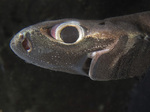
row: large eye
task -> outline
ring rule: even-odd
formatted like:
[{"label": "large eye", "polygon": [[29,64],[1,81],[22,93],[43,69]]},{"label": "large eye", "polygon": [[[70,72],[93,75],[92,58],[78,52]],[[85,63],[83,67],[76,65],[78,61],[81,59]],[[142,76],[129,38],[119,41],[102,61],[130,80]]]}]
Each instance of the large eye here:
[{"label": "large eye", "polygon": [[81,40],[84,36],[84,31],[82,27],[80,26],[79,22],[73,21],[68,21],[70,22],[66,22],[55,26],[51,29],[51,34],[53,37],[54,38],[65,43],[75,43]]}]

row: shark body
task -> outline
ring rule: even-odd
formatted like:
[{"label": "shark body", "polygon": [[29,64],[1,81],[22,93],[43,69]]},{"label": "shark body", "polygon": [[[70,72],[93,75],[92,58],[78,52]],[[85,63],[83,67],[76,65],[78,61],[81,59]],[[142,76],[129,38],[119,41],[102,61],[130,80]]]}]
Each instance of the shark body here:
[{"label": "shark body", "polygon": [[36,24],[23,29],[14,36],[10,43],[11,48],[17,56],[29,63],[48,69],[58,71],[66,72],[72,74],[77,74],[87,76],[94,80],[104,81],[121,79],[130,78],[136,76],[141,76],[146,72],[150,65],[150,12],[142,12],[144,13],[139,13],[123,16],[110,18],[102,20],[89,20],[67,19],[57,20],[51,21],[47,21]]}]

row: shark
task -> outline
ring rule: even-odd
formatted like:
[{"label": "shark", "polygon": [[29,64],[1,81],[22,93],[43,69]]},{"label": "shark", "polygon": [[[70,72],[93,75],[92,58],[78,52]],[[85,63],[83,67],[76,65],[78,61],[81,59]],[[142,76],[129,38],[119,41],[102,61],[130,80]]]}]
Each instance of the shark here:
[{"label": "shark", "polygon": [[22,59],[31,64],[47,69],[64,72],[71,74],[76,74],[86,76],[93,80],[102,81],[114,80],[123,79],[142,76],[147,71],[150,66],[150,11],[144,12],[127,15],[116,17],[107,18],[102,20],[89,20],[69,19],[65,19],[45,21],[25,28],[20,31],[14,36],[10,42],[10,47],[15,54]]}]

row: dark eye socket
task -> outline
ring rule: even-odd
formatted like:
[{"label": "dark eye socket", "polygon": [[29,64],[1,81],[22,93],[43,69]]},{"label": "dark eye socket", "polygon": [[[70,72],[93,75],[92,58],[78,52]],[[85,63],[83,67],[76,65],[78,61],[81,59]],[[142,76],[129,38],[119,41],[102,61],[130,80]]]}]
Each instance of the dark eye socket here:
[{"label": "dark eye socket", "polygon": [[82,40],[84,36],[84,30],[80,24],[79,22],[75,21],[67,21],[69,22],[60,23],[62,24],[57,24],[50,29],[49,28],[49,32],[48,34],[53,38],[61,42],[62,43],[66,44],[70,44],[78,42]]},{"label": "dark eye socket", "polygon": [[66,43],[72,43],[76,42],[79,37],[79,33],[77,29],[78,28],[76,28],[72,26],[66,26],[68,27],[64,27],[61,31],[60,34],[60,38]]}]

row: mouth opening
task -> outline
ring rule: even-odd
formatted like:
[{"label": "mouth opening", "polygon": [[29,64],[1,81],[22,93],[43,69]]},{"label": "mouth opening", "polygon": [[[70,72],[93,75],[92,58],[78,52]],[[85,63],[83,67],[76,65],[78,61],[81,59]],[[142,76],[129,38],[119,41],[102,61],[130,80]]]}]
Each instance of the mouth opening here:
[{"label": "mouth opening", "polygon": [[91,77],[91,76],[93,72],[94,66],[95,66],[97,61],[100,56],[104,54],[109,52],[111,50],[109,49],[105,49],[103,50],[95,51],[91,53],[88,54],[88,57],[85,62],[82,69],[87,75],[87,76]]}]

